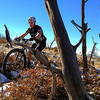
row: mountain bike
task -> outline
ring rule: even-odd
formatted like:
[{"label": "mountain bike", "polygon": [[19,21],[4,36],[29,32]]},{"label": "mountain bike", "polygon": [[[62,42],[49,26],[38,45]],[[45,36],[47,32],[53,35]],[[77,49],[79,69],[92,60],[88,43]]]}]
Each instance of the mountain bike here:
[{"label": "mountain bike", "polygon": [[[8,29],[6,25],[4,25],[5,27],[6,39],[10,45],[12,49],[12,50],[8,52],[4,59],[3,66],[3,70],[4,74],[7,78],[12,79],[11,77],[11,73],[9,72],[14,71],[18,71],[22,70],[22,69],[27,67],[27,57],[26,53],[29,51],[32,53],[33,57],[33,61],[37,61],[36,60],[48,67],[49,65],[50,67],[50,63],[48,59],[43,53],[38,51],[39,50],[36,50],[29,46],[30,45],[26,43],[30,40],[28,39],[23,39],[22,42],[18,40],[14,40],[12,41],[10,37],[10,35]],[[18,46],[20,47],[15,48],[15,45]]]}]

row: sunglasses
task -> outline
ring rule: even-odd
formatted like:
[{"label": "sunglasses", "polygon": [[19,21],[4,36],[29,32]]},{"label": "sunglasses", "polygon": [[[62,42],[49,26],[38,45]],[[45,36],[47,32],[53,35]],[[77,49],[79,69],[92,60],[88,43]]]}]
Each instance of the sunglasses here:
[{"label": "sunglasses", "polygon": [[30,22],[28,23],[33,24],[35,22]]}]

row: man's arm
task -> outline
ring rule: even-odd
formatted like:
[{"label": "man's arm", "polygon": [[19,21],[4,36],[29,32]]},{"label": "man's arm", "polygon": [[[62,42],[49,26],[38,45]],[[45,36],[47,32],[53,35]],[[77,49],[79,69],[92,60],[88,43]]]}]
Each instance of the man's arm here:
[{"label": "man's arm", "polygon": [[38,30],[38,32],[36,36],[35,35],[35,39],[37,39],[41,37],[42,35],[42,29]]},{"label": "man's arm", "polygon": [[18,37],[19,39],[23,39],[29,32],[28,29],[25,33]]}]

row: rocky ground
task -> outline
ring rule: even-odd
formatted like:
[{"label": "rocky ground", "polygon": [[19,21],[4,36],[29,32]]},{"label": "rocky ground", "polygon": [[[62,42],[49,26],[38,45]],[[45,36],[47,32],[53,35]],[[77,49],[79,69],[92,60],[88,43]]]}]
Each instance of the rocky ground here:
[{"label": "rocky ground", "polygon": [[[62,80],[58,75],[52,74],[52,72],[43,68],[43,64],[38,63],[35,67],[36,68],[28,68],[20,72],[20,77],[16,77],[14,80],[10,80],[3,75],[2,72],[2,63],[5,56],[11,49],[12,48],[8,48],[7,45],[0,45],[0,64],[1,68],[0,81],[1,85],[0,83],[1,89],[0,87],[1,92],[1,96],[0,94],[1,99],[0,100],[3,98],[3,100],[49,100],[47,99],[51,96],[51,92],[54,86],[55,86],[55,93],[54,100],[67,100],[67,95],[65,89],[64,90],[64,85]],[[88,82],[86,83],[84,78],[82,73],[83,82],[87,91],[88,91],[89,95],[90,95],[96,99],[94,100],[100,100],[100,72],[99,61],[97,60],[99,62],[95,63],[94,62],[94,67],[92,66],[90,66],[90,69],[88,73]],[[59,54],[57,48],[51,48],[50,51],[47,47],[44,51],[46,56],[48,57],[49,61],[52,61],[58,65],[60,70],[62,68],[60,55]],[[78,62],[80,66],[81,72],[82,70],[82,56],[78,55],[77,54]],[[55,81],[52,80],[55,79]],[[96,68],[95,66],[96,63]]]}]

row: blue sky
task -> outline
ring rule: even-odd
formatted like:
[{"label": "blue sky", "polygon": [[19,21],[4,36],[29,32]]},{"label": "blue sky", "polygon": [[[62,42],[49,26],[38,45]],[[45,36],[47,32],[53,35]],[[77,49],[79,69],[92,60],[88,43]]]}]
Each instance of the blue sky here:
[{"label": "blue sky", "polygon": [[[4,29],[3,24],[7,24],[8,27],[11,33],[11,37],[13,38],[17,36],[19,36],[26,31],[29,26],[27,22],[28,17],[31,16],[35,16],[37,20],[37,24],[41,26],[43,28],[44,34],[45,34],[47,38],[47,42],[50,43],[54,38],[53,30],[52,29],[47,12],[44,4],[44,0],[0,0],[0,33],[3,33],[4,35]],[[58,4],[63,20],[69,36],[70,40],[73,45],[77,43],[79,40],[81,35],[77,30],[70,22],[73,18],[78,24],[81,24],[81,0],[58,0]],[[98,42],[97,47],[99,50],[100,48],[100,39],[98,36],[98,35],[100,32],[100,0],[88,0],[85,11],[86,11],[86,17],[85,19],[87,23],[88,21],[89,27],[92,29],[88,32],[87,36],[87,40],[88,50],[92,50],[91,49],[93,45],[92,38],[93,35],[95,41]]]}]

